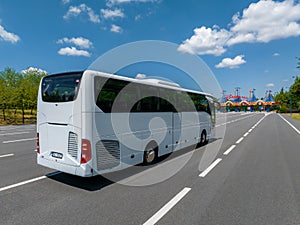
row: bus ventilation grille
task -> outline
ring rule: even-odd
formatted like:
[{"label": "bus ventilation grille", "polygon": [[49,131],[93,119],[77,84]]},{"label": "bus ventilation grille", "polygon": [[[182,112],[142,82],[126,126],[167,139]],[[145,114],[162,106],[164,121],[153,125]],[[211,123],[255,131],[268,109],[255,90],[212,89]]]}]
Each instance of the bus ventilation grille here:
[{"label": "bus ventilation grille", "polygon": [[119,143],[118,141],[110,140],[101,140],[103,141],[98,141],[96,144],[97,163],[97,167],[98,171],[101,170],[103,170],[113,168],[119,165],[120,163],[120,154]]},{"label": "bus ventilation grille", "polygon": [[77,134],[73,133],[74,132],[69,132],[68,147],[68,154],[70,154],[73,158],[77,160],[78,154],[78,141]]}]

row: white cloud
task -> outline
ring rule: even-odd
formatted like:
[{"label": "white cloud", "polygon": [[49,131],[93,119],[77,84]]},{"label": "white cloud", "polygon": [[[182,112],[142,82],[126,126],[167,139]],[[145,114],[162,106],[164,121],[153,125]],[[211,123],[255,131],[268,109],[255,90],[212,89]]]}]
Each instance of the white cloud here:
[{"label": "white cloud", "polygon": [[83,50],[79,50],[74,47],[64,47],[66,48],[61,48],[58,52],[58,54],[62,55],[73,56],[81,56],[90,57],[90,53],[87,51]]},{"label": "white cloud", "polygon": [[294,0],[286,0],[281,2],[277,2],[270,0],[262,0],[258,2],[250,4],[248,8],[243,10],[243,14],[240,18],[239,14],[234,15],[233,21],[234,25],[231,27],[231,31],[235,33],[234,36],[238,37],[248,35],[248,37],[251,36],[251,38],[240,38],[239,42],[234,43],[251,42],[268,42],[273,40],[295,36],[300,36],[300,25],[296,22],[300,20],[300,4],[294,4]]},{"label": "white cloud", "polygon": [[118,4],[129,3],[134,3],[141,2],[139,3],[154,2],[158,2],[161,0],[107,0],[107,1],[106,5],[110,7]]},{"label": "white cloud", "polygon": [[265,86],[268,87],[274,87],[275,86],[274,83],[269,83]]},{"label": "white cloud", "polygon": [[29,67],[28,69],[20,71],[22,72],[20,73],[27,74],[31,73],[40,74],[47,74],[47,71],[37,68],[33,67]]},{"label": "white cloud", "polygon": [[247,62],[243,59],[244,57],[244,55],[239,55],[232,59],[230,58],[224,58],[220,63],[215,66],[217,68],[228,68],[232,69],[235,68],[239,68],[240,65],[245,63]]},{"label": "white cloud", "polygon": [[218,56],[224,53],[226,50],[224,46],[228,40],[230,34],[227,30],[223,29],[213,28],[213,29],[202,26],[203,27],[194,29],[194,34],[190,39],[186,39],[179,47],[178,50],[184,52],[186,52],[192,54],[200,54],[198,55],[210,54]]},{"label": "white cloud", "polygon": [[233,17],[228,29],[221,29],[216,26],[209,28],[203,27],[194,29],[194,33],[193,36],[183,42],[178,49],[180,51],[187,52],[191,54],[197,54],[201,55],[205,54],[220,55],[227,51],[227,47],[241,43],[252,43],[259,42],[266,43],[278,39],[300,36],[300,5],[299,1],[287,0],[281,2],[270,0],[261,0],[256,3],[249,4],[249,7],[243,10],[242,15],[240,13],[236,13]]},{"label": "white cloud", "polygon": [[20,41],[20,37],[17,35],[13,33],[6,31],[3,26],[0,25],[0,40],[3,39],[1,40],[7,41],[12,43],[16,43],[16,42]]},{"label": "white cloud", "polygon": [[96,14],[91,8],[84,4],[82,4],[78,6],[70,6],[68,11],[64,16],[63,18],[65,19],[69,19],[71,17],[76,17],[83,13],[88,15],[90,21],[94,23],[100,23],[100,20],[99,15]]},{"label": "white cloud", "polygon": [[144,79],[148,76],[147,75],[139,73],[134,77],[137,79]]},{"label": "white cloud", "polygon": [[108,9],[101,9],[101,12],[104,18],[107,19],[113,19],[117,17],[123,18],[125,16],[123,12],[119,9],[112,10]]},{"label": "white cloud", "polygon": [[111,27],[110,31],[116,33],[122,33],[123,31],[123,29],[121,27],[114,24],[112,24]]},{"label": "white cloud", "polygon": [[141,19],[142,18],[141,14],[137,14],[139,15],[136,15],[134,19],[136,20],[134,21],[137,21]]},{"label": "white cloud", "polygon": [[70,0],[62,0],[62,3],[64,4],[68,4],[72,1]]},{"label": "white cloud", "polygon": [[74,44],[79,47],[82,48],[88,49],[92,46],[92,42],[89,40],[85,38],[81,37],[73,38],[75,37],[71,38],[67,38],[65,37],[63,38],[58,40],[57,43],[60,44],[67,43]]},{"label": "white cloud", "polygon": [[274,53],[273,56],[276,56],[274,57],[279,56],[281,55],[278,53]]}]

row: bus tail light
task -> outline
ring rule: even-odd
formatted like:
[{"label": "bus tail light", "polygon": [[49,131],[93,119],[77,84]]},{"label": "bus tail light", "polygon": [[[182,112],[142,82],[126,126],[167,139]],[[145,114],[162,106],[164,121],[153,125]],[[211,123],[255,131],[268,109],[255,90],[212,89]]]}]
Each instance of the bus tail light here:
[{"label": "bus tail light", "polygon": [[37,153],[40,154],[40,150],[39,139],[39,133],[37,133],[37,137],[36,141],[37,147]]},{"label": "bus tail light", "polygon": [[86,162],[90,161],[92,156],[91,151],[91,145],[89,140],[83,139],[82,138],[82,142],[81,157],[81,164],[88,163]]}]

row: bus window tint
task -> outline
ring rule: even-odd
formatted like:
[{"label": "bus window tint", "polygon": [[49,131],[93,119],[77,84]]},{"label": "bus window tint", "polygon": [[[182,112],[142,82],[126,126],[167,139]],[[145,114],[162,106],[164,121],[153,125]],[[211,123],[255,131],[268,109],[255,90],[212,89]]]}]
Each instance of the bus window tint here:
[{"label": "bus window tint", "polygon": [[78,92],[80,80],[82,75],[82,73],[75,73],[73,74],[63,74],[59,75],[49,76],[43,78],[41,90],[42,92],[42,100],[45,102],[66,102],[75,100]]},{"label": "bus window tint", "polygon": [[[115,100],[119,93],[129,82],[125,81],[112,79],[108,79],[105,83],[102,88],[100,88],[98,96],[96,101],[96,105],[104,112],[106,113],[110,113],[112,111],[112,107]],[[95,77],[95,84],[101,84],[101,82],[103,78],[99,77]]]}]

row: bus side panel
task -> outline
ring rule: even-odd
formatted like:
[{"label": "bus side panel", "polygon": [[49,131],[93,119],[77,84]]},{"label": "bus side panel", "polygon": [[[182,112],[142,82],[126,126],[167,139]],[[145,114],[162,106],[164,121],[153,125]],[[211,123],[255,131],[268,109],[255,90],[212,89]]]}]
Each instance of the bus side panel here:
[{"label": "bus side panel", "polygon": [[181,132],[180,143],[180,147],[183,148],[196,144],[197,144],[198,141],[200,136],[200,131],[199,126],[200,128],[199,113],[197,112],[181,112]]}]

